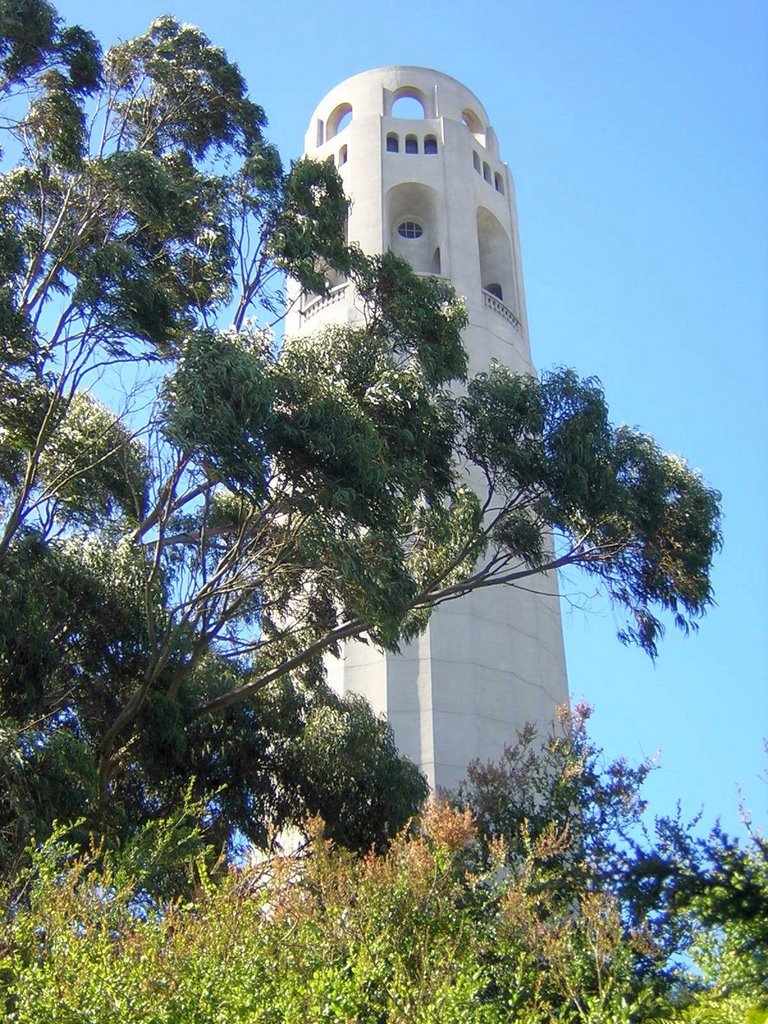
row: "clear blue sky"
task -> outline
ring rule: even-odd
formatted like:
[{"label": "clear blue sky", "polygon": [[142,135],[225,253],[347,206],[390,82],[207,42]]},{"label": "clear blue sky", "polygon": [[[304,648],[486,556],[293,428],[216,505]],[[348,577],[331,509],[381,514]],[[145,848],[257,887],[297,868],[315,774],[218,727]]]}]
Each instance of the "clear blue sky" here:
[{"label": "clear blue sky", "polygon": [[237,61],[270,119],[270,136],[286,159],[299,155],[307,121],[317,101],[337,82],[364,69],[389,64],[419,64],[449,73],[470,87],[486,106],[517,187],[533,357],[540,369],[562,363],[603,380],[615,421],[636,425],[685,458],[724,494],[725,547],[714,572],[717,605],[688,640],[668,632],[656,664],[617,643],[612,612],[565,582],[564,617],[571,693],[596,705],[593,734],[611,755],[635,760],[659,750],[661,767],[647,789],[654,811],[671,811],[678,799],[690,816],[703,806],[705,823],[720,814],[728,828],[738,827],[738,785],[758,822],[768,826],[768,788],[763,740],[768,734],[768,188],[768,8],[763,0],[533,0],[500,2],[292,0],[267,5],[235,0],[135,0],[126,8],[99,0],[67,0],[57,5],[66,18],[92,29],[106,45],[143,31],[153,17],[166,11],[200,26]]}]

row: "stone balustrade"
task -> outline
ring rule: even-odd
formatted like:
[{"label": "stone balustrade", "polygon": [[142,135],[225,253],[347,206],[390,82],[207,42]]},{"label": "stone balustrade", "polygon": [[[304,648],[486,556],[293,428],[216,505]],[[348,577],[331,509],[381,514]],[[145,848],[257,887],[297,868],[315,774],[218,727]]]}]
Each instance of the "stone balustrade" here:
[{"label": "stone balustrade", "polygon": [[300,311],[300,314],[305,321],[313,316],[322,309],[339,302],[342,298],[348,286],[347,282],[334,286],[326,296],[319,296],[312,300],[305,308]]},{"label": "stone balustrade", "polygon": [[510,322],[519,333],[522,333],[522,325],[517,317],[505,303],[490,292],[483,290],[485,305],[490,308]]}]

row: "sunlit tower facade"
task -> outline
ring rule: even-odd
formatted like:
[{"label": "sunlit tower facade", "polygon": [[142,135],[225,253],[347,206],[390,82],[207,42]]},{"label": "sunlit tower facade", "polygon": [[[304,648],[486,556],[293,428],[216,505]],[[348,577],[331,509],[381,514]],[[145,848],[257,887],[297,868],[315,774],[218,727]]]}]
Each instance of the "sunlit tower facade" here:
[{"label": "sunlit tower facade", "polygon": [[[351,203],[348,225],[349,238],[369,254],[391,250],[404,257],[417,273],[443,276],[466,301],[469,323],[464,335],[470,374],[486,369],[494,358],[519,372],[532,372],[513,182],[482,103],[452,77],[427,69],[397,65],[361,73],[337,85],[316,107],[305,140],[305,155],[335,163]],[[496,758],[524,723],[533,722],[544,733],[568,695],[556,579],[536,576],[522,589],[496,586],[444,604],[435,611],[424,634],[399,655],[381,654],[371,644],[346,643],[341,658],[328,661],[329,680],[337,691],[360,693],[391,722],[399,748],[421,766],[433,788],[456,786],[471,760]],[[352,283],[337,280],[326,298],[302,294],[293,305],[286,321],[286,333],[314,332],[330,324],[361,321]]]}]

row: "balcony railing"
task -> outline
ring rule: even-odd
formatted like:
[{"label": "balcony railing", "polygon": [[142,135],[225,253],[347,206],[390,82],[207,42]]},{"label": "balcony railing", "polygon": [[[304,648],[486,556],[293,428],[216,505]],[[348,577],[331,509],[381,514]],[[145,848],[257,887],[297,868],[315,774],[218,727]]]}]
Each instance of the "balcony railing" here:
[{"label": "balcony railing", "polygon": [[505,303],[497,297],[484,289],[483,293],[486,306],[500,315],[510,322],[519,333],[522,333],[522,327],[521,323],[517,317]]},{"label": "balcony railing", "polygon": [[[312,317],[321,310],[340,301],[343,297],[349,284],[345,282],[333,287],[326,296],[319,296],[312,300],[301,312],[301,316],[306,320]],[[506,304],[490,292],[483,290],[484,301],[486,306],[511,323],[518,332],[522,334],[522,326],[520,320]],[[439,275],[421,273],[417,276],[430,277],[446,280]]]},{"label": "balcony railing", "polygon": [[306,320],[313,316],[322,309],[336,303],[341,300],[347,287],[347,282],[332,287],[328,294],[324,296],[319,296],[312,300],[301,312],[301,316]]}]

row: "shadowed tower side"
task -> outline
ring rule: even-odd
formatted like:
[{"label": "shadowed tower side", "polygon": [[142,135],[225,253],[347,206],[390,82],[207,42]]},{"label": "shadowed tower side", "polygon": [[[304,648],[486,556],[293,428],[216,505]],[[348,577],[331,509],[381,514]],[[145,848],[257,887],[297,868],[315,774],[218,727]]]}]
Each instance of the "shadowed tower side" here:
[{"label": "shadowed tower side", "polygon": [[[349,238],[369,254],[392,250],[405,258],[417,273],[444,276],[465,300],[470,322],[464,334],[471,374],[488,368],[493,358],[520,372],[533,372],[528,335],[513,183],[483,106],[473,94],[453,78],[425,68],[389,67],[358,74],[335,87],[315,109],[305,141],[305,155],[334,161],[352,203],[348,223]],[[456,786],[471,760],[496,758],[525,722],[533,722],[545,733],[557,708],[568,696],[556,579],[536,576],[529,590],[500,587],[479,591],[436,609],[424,634],[399,655],[381,654],[368,644],[346,643],[341,659],[328,661],[329,680],[337,691],[362,693],[392,723],[399,749],[420,765],[433,788]],[[286,333],[313,332],[331,323],[358,322],[353,285],[338,281],[327,297],[300,296],[287,317]]]}]

